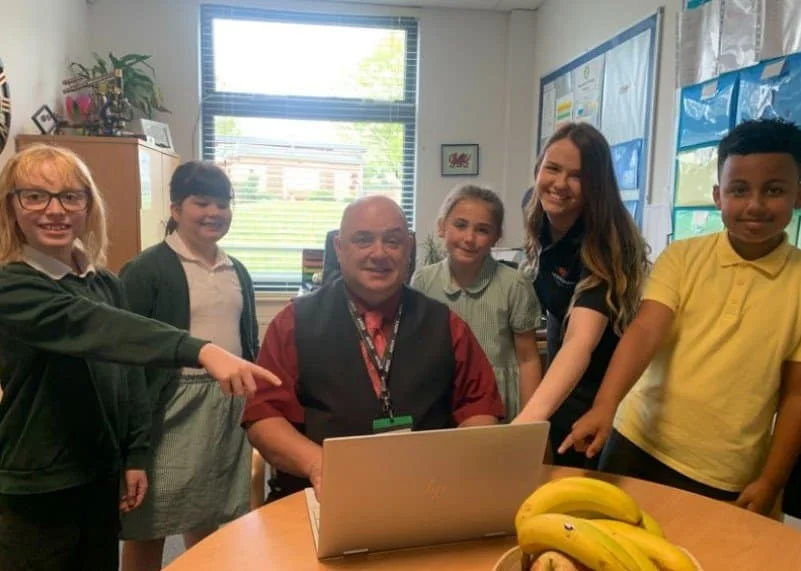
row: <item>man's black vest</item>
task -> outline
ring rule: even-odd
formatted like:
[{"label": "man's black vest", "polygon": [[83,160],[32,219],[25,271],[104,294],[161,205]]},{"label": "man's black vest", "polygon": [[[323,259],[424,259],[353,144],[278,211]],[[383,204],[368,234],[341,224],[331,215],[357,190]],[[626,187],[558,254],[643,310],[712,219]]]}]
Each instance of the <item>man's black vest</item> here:
[{"label": "man's black vest", "polygon": [[[349,312],[344,284],[341,279],[311,294],[294,299],[295,336],[299,373],[297,388],[298,399],[304,410],[305,424],[300,429],[309,439],[319,444],[324,438],[371,434],[373,420],[382,416],[381,405],[373,387],[361,350],[359,334]],[[404,286],[401,297],[403,309],[387,384],[390,392],[394,414],[398,416],[410,415],[413,419],[415,430],[454,428],[452,401],[455,369],[448,307]],[[278,473],[276,495],[282,496],[309,484],[285,474]]]}]

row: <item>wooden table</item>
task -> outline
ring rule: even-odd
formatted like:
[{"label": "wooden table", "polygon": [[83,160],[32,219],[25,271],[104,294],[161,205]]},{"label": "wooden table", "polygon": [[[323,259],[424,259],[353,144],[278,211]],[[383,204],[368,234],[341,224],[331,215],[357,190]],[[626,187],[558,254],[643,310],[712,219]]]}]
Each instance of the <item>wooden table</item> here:
[{"label": "wooden table", "polygon": [[[260,508],[238,519],[202,541],[168,566],[165,571],[302,571],[306,570],[395,571],[415,569],[437,571],[490,571],[501,554],[516,543],[513,537],[443,546],[353,557],[320,563],[316,558],[303,494],[299,493]],[[634,479],[596,473],[591,473],[624,488],[660,522],[670,540],[689,549],[699,560],[706,571],[798,571],[801,567],[801,533],[774,520],[751,513],[737,507],[678,490]],[[551,478],[590,473],[566,468],[547,468]]]}]

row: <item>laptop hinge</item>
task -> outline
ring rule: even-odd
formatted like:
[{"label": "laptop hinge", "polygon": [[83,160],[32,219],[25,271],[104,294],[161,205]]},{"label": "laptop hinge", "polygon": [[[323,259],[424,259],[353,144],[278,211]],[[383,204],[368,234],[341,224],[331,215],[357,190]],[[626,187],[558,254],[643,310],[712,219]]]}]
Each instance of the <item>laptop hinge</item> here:
[{"label": "laptop hinge", "polygon": [[342,552],[344,556],[360,554],[363,554],[368,552],[368,548],[365,548],[361,549],[355,549]]}]

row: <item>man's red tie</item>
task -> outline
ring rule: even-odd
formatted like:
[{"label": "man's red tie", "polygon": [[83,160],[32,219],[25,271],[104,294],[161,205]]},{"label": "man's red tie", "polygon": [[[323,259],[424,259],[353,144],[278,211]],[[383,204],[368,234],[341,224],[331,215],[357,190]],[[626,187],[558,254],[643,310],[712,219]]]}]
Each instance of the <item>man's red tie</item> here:
[{"label": "man's red tie", "polygon": [[379,360],[383,359],[386,346],[386,339],[382,330],[383,317],[382,313],[378,311],[367,311],[364,317],[367,331],[374,343]]}]

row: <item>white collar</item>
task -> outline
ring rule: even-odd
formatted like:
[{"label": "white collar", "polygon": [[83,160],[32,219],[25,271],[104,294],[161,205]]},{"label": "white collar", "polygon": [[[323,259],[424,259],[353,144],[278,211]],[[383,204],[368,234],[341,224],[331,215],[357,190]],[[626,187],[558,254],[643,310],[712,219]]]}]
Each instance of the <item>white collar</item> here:
[{"label": "white collar", "polygon": [[[207,262],[202,259],[190,249],[180,236],[176,230],[166,236],[165,241],[170,248],[181,258],[186,261],[191,261],[206,267],[208,267]],[[216,258],[210,269],[215,270],[221,267],[233,267],[233,263],[223,250],[218,245]]]},{"label": "white collar", "polygon": [[22,249],[22,256],[25,263],[55,280],[59,280],[70,274],[85,278],[88,274],[96,272],[95,268],[89,261],[84,252],[77,248],[73,249],[73,257],[80,270],[79,274],[70,266],[26,244]]}]

